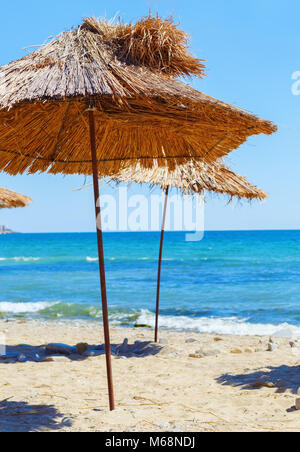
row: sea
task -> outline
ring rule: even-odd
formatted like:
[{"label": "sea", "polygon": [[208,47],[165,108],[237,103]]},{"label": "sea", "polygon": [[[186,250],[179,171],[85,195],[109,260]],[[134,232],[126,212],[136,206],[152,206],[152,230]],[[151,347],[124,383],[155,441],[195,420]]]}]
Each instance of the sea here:
[{"label": "sea", "polygon": [[[219,334],[300,336],[300,231],[220,231],[206,232],[202,241],[189,243],[184,232],[166,232],[162,268],[161,291],[160,329],[176,331],[202,332]],[[96,233],[50,233],[46,234],[22,234],[0,235],[0,318],[31,318],[55,321],[102,322]],[[104,244],[110,324],[127,328],[141,325],[153,327],[156,296],[157,266],[160,232],[104,233]]]}]

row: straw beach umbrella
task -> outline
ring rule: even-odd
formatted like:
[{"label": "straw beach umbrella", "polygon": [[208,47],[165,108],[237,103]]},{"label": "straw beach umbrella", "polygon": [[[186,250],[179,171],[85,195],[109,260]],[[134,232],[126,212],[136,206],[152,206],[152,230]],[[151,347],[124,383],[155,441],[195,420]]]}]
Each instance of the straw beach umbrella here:
[{"label": "straw beach umbrella", "polygon": [[206,191],[223,194],[240,199],[244,198],[250,201],[254,199],[263,200],[267,198],[266,193],[250,183],[243,177],[235,173],[219,161],[210,164],[201,162],[190,163],[179,166],[172,172],[166,167],[161,168],[157,166],[150,169],[143,169],[139,167],[134,168],[130,167],[120,172],[119,176],[112,178],[119,183],[124,182],[134,182],[141,184],[147,183],[151,186],[160,186],[165,192],[165,199],[163,211],[159,253],[156,300],[155,323],[155,330],[154,341],[158,342],[158,328],[160,297],[161,268],[162,264],[162,256],[169,188],[174,187],[178,189],[185,195],[202,194]]},{"label": "straw beach umbrella", "polygon": [[200,162],[190,162],[184,165],[179,165],[174,171],[170,171],[167,167],[159,167],[156,165],[149,169],[144,169],[139,166],[135,167],[128,167],[110,179],[119,182],[135,182],[139,184],[150,184],[150,186],[159,186],[165,191],[170,187],[174,187],[178,189],[185,195],[196,194],[200,194],[206,191],[228,195],[240,199],[245,198],[250,201],[254,199],[264,200],[267,196],[265,192],[248,182],[246,178],[237,174],[231,170],[220,161],[210,163]]},{"label": "straw beach umbrella", "polygon": [[0,187],[0,209],[7,208],[12,208],[23,207],[27,206],[31,201],[32,203],[32,199],[26,196],[17,193],[12,191],[5,188]]},{"label": "straw beach umbrella", "polygon": [[204,70],[203,62],[192,56],[187,49],[187,35],[176,27],[172,21],[149,16],[135,24],[114,24],[89,17],[76,29],[63,33],[31,54],[0,68],[0,169],[12,175],[46,171],[52,173],[93,175],[96,216],[98,220],[97,232],[102,302],[110,408],[114,409],[114,402],[102,232],[101,223],[98,176],[111,176],[129,164],[151,168],[156,160],[159,166],[167,166],[172,169],[193,159],[215,160],[240,146],[249,136],[261,133],[270,134],[277,129],[272,123],[205,95],[176,80],[180,75],[192,75],[203,76]]}]

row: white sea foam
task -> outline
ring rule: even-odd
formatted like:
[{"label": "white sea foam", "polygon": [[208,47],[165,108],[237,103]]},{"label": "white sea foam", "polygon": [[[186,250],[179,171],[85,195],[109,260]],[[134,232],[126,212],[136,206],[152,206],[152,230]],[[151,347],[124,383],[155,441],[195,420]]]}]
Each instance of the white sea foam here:
[{"label": "white sea foam", "polygon": [[86,259],[87,262],[94,262],[98,261],[98,260],[97,256],[96,258],[87,256]]},{"label": "white sea foam", "polygon": [[[278,325],[268,324],[256,324],[247,322],[247,319],[241,319],[234,317],[212,318],[214,317],[203,317],[193,318],[185,316],[167,316],[161,315],[159,319],[159,324],[161,328],[182,331],[193,331],[203,333],[219,334],[238,335],[246,336],[247,335],[262,335],[282,337],[300,337],[300,327],[294,326],[287,323],[283,323]],[[139,323],[154,326],[155,319],[154,314],[146,310],[142,310],[140,315],[136,322]]]},{"label": "white sea foam", "polygon": [[11,259],[14,259],[12,260],[19,261],[29,262],[32,261],[38,261],[41,259],[38,257],[15,257]]},{"label": "white sea foam", "polygon": [[0,312],[13,314],[30,313],[36,313],[42,310],[54,305],[58,303],[59,302],[30,302],[26,303],[18,302],[17,303],[11,302],[6,302],[2,301],[4,302],[0,302]]},{"label": "white sea foam", "polygon": [[[260,335],[283,337],[300,337],[300,327],[284,323],[278,325],[268,324],[250,323],[245,319],[234,317],[225,317],[221,318],[211,317],[195,317],[164,315],[160,315],[159,322],[159,327],[175,331],[192,331],[204,333],[247,336],[248,335]],[[63,304],[59,301],[53,302],[30,302],[26,303],[18,302],[6,302],[4,301],[0,303],[0,312],[13,315],[20,314],[32,314],[37,313],[53,306],[62,304],[62,311],[60,314],[58,305],[57,317],[64,317],[68,318],[68,310],[63,309],[65,305],[77,307],[73,303]],[[134,321],[135,323],[151,325],[154,328],[155,318],[154,314],[147,310],[141,310],[137,312],[132,311],[129,313],[125,311],[117,312],[110,315],[110,320],[115,324],[121,324],[125,320],[131,323],[130,318],[133,313],[139,314]],[[87,307],[84,313],[85,316],[89,316],[94,318],[101,317],[101,312],[94,307]],[[83,313],[78,308],[78,316]]]},{"label": "white sea foam", "polygon": [[30,257],[19,256],[15,257],[8,258],[2,257],[0,257],[0,261],[20,261],[27,262],[34,261],[38,261],[41,259],[38,257]]}]

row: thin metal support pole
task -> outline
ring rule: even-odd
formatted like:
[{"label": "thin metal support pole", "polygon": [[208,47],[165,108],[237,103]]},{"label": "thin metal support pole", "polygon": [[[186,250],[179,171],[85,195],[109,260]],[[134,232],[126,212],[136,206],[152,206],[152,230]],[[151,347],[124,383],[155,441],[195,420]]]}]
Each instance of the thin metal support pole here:
[{"label": "thin metal support pole", "polygon": [[158,268],[157,286],[156,307],[155,328],[155,336],[154,341],[158,343],[158,326],[159,314],[160,292],[161,272],[162,258],[163,244],[164,238],[165,226],[167,207],[168,197],[169,191],[169,187],[167,187],[165,194],[165,199],[163,215],[161,232],[160,245],[159,255]]},{"label": "thin metal support pole", "polygon": [[102,309],[104,332],[107,376],[109,400],[109,406],[111,411],[115,409],[113,382],[111,359],[111,350],[109,326],[107,300],[105,270],[104,261],[103,238],[101,220],[100,200],[98,174],[98,164],[96,150],[95,125],[94,112],[92,108],[88,109],[89,117],[90,141],[92,158],[93,176],[94,195],[95,201],[95,208],[97,228],[98,255],[99,259],[99,264],[101,288]]}]

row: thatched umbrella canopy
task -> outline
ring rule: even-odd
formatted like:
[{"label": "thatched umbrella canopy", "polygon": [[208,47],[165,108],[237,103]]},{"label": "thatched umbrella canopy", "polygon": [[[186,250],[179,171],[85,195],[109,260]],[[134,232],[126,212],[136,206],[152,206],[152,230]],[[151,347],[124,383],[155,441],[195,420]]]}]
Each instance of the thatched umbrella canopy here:
[{"label": "thatched umbrella canopy", "polygon": [[0,169],[12,174],[43,171],[70,174],[92,174],[86,111],[91,102],[95,108],[94,115],[96,123],[97,159],[101,167],[101,174],[112,175],[128,160],[135,164],[140,161],[142,167],[152,167],[155,158],[160,166],[167,166],[171,169],[193,158],[203,158],[210,162],[227,154],[241,145],[251,135],[262,133],[271,134],[276,130],[276,126],[236,107],[210,97],[176,80],[176,76],[187,75],[203,76],[204,72],[203,62],[193,57],[187,50],[187,35],[176,28],[172,21],[149,17],[133,25],[113,24],[91,18],[85,20],[79,28],[61,34],[47,44],[27,56],[0,68]]},{"label": "thatched umbrella canopy", "polygon": [[168,166],[170,170],[193,159],[216,160],[241,145],[249,136],[261,133],[270,134],[277,130],[275,125],[237,108],[207,96],[174,79],[182,75],[203,75],[204,69],[203,62],[192,56],[187,49],[187,35],[176,27],[171,20],[162,20],[157,17],[148,17],[134,24],[113,24],[91,18],[87,19],[76,29],[63,33],[31,54],[0,68],[0,169],[12,175],[44,171],[68,174],[93,174],[95,208],[98,225],[97,230],[106,357],[110,404],[110,408],[114,409],[114,404],[103,246],[99,200],[98,176],[113,175],[129,163],[150,169],[156,160],[159,166]]},{"label": "thatched umbrella canopy", "polygon": [[144,169],[139,166],[135,167],[128,167],[111,179],[118,183],[126,182],[128,183],[135,182],[139,184],[149,184],[153,187],[158,185],[166,192],[163,213],[158,264],[156,303],[154,341],[158,342],[158,328],[160,297],[160,290],[162,259],[163,245],[167,207],[169,188],[174,187],[180,190],[183,194],[187,195],[202,194],[206,191],[223,194],[240,199],[244,198],[250,201],[254,199],[263,200],[267,198],[266,193],[250,183],[244,177],[240,176],[232,171],[221,162],[217,161],[212,163],[196,162],[190,162],[184,165],[179,165],[174,171],[170,171],[167,167],[161,167],[155,166],[151,169]]},{"label": "thatched umbrella canopy", "polygon": [[27,206],[31,201],[32,203],[32,199],[28,197],[14,192],[5,188],[0,187],[0,209],[7,208],[12,208],[23,207]]},{"label": "thatched umbrella canopy", "polygon": [[237,174],[231,170],[222,163],[218,161],[213,163],[195,162],[190,162],[187,164],[178,166],[174,171],[169,171],[168,167],[158,167],[157,165],[150,169],[141,168],[139,165],[135,168],[131,167],[126,168],[111,179],[118,182],[135,182],[139,184],[149,184],[152,186],[159,186],[165,191],[170,187],[174,187],[186,194],[199,194],[206,191],[210,192],[223,194],[240,199],[244,198],[250,200],[256,199],[263,200],[267,198],[266,193],[247,181],[247,179]]}]

